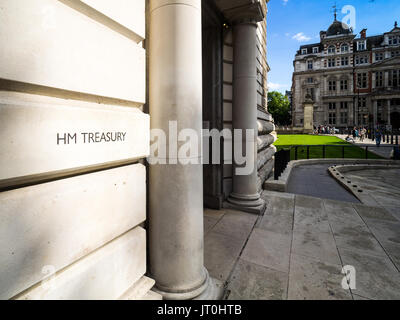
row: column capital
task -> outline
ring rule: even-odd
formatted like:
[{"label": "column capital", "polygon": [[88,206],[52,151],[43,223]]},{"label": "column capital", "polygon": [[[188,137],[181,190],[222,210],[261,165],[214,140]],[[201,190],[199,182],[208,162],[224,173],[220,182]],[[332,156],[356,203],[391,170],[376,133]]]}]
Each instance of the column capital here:
[{"label": "column capital", "polygon": [[252,23],[256,24],[264,19],[266,15],[266,9],[265,0],[234,0],[236,1],[228,0],[215,0],[216,5],[220,9],[224,16],[229,22],[233,24]]}]

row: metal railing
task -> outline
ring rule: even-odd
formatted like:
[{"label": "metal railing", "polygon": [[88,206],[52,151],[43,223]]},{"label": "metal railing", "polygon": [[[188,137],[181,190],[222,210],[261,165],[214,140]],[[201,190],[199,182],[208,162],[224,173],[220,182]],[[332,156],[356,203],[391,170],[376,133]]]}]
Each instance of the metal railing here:
[{"label": "metal railing", "polygon": [[[292,158],[292,150],[294,153],[294,160],[299,160],[299,150],[301,150],[301,153],[305,153],[305,157],[300,158],[303,159],[321,159],[338,158],[336,157],[327,157],[327,153],[328,147],[331,152],[333,148],[339,148],[341,151],[340,155],[344,160],[346,157],[346,149],[350,148],[354,150],[360,149],[360,155],[363,154],[363,158],[359,157],[353,159],[371,159],[370,154],[371,148],[377,148],[372,145],[354,145],[350,144],[348,145],[303,145],[289,146],[279,151],[275,154],[275,158],[274,179],[278,180],[280,176],[286,168],[288,164]],[[400,150],[399,145],[381,145],[380,148],[393,148],[393,160],[400,160]],[[311,157],[310,152],[312,148],[321,148],[320,154],[316,157]],[[376,156],[380,157],[377,153]]]}]

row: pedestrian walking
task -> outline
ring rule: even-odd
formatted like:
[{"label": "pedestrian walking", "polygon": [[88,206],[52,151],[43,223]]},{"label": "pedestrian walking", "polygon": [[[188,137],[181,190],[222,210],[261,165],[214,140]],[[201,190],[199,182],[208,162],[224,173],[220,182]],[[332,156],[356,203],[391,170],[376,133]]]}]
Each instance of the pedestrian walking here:
[{"label": "pedestrian walking", "polygon": [[376,146],[379,147],[380,147],[382,136],[381,132],[379,131],[381,130],[377,130],[376,135],[375,133],[376,141]]}]

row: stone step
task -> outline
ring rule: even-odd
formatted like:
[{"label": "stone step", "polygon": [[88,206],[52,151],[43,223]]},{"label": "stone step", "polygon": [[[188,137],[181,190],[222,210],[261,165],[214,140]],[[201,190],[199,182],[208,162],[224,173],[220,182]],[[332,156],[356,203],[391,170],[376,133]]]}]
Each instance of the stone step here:
[{"label": "stone step", "polygon": [[159,294],[155,292],[150,290],[143,298],[142,300],[163,300],[162,296]]},{"label": "stone step", "polygon": [[[158,300],[156,299],[145,299],[149,294],[152,287],[154,286],[155,282],[154,280],[145,276],[143,276],[128,289],[118,300]],[[154,294],[156,294],[155,291]]]}]

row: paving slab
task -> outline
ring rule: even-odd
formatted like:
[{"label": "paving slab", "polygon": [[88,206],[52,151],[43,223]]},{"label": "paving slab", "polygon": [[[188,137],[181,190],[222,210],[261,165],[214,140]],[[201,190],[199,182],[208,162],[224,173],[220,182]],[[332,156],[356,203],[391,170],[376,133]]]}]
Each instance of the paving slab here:
[{"label": "paving slab", "polygon": [[310,230],[316,230],[320,232],[331,232],[328,217],[325,212],[322,208],[318,209],[312,209],[296,206],[294,216],[294,230],[295,232],[298,228]]},{"label": "paving slab", "polygon": [[292,254],[291,259],[291,264],[289,276],[288,300],[349,300],[353,299],[349,290],[344,290],[341,285],[344,275],[341,274],[342,266],[337,264],[331,264],[319,261],[319,260],[299,255]]},{"label": "paving slab", "polygon": [[400,244],[398,244],[391,242],[383,242],[385,241],[381,242],[380,243],[388,255],[397,268],[398,271],[400,271]]},{"label": "paving slab", "polygon": [[271,205],[267,209],[264,215],[258,222],[256,225],[256,227],[264,230],[271,231],[288,235],[292,235],[293,226],[294,204],[294,200],[292,207],[289,207],[289,210],[282,210],[275,207]]},{"label": "paving slab", "polygon": [[346,223],[353,225],[365,225],[364,221],[360,217],[355,209],[351,205],[341,202],[329,200],[324,200],[325,212],[327,213],[329,221],[336,221]]},{"label": "paving slab", "polygon": [[212,231],[207,234],[205,238],[204,245],[205,246],[204,263],[211,276],[223,282],[227,280],[230,273],[236,261],[239,256],[243,246],[243,241]]},{"label": "paving slab", "polygon": [[360,253],[349,250],[338,248],[344,265],[354,266],[356,273],[356,289],[351,290],[353,293],[363,297],[376,300],[385,299],[400,299],[400,274],[388,257],[378,257]]},{"label": "paving slab", "polygon": [[226,212],[226,210],[225,209],[217,210],[210,209],[206,208],[205,210],[204,208],[204,215],[207,216],[219,219],[223,217]]},{"label": "paving slab", "polygon": [[387,242],[391,243],[398,244],[400,245],[400,222],[394,222],[384,221],[376,219],[370,219],[366,222],[375,236],[380,242]]},{"label": "paving slab", "polygon": [[229,293],[228,300],[283,300],[287,299],[287,293],[288,273],[281,272],[240,259],[237,265],[227,288]]},{"label": "paving slab", "polygon": [[374,219],[390,221],[398,222],[398,220],[389,212],[385,208],[373,207],[367,207],[369,206],[355,204],[353,207],[355,208],[357,212],[362,218],[367,219]]},{"label": "paving slab", "polygon": [[349,249],[355,252],[362,254],[366,254],[381,257],[387,257],[386,253],[383,249],[378,241],[371,235],[357,235],[353,236],[345,236],[343,237],[339,236],[335,236],[336,244],[339,250],[342,249]]},{"label": "paving slab", "polygon": [[290,193],[286,193],[269,190],[264,190],[261,195],[262,198],[267,201],[270,201],[273,197],[290,199],[294,199],[295,195],[296,194]]},{"label": "paving slab", "polygon": [[295,230],[293,236],[292,253],[318,259],[320,261],[329,263],[334,264],[341,264],[340,258],[336,247],[335,240],[331,232],[313,232],[309,230],[299,228]]},{"label": "paving slab", "polygon": [[211,216],[204,215],[204,235],[205,235],[210,231],[211,231],[214,226],[218,223],[219,219],[219,218]]},{"label": "paving slab", "polygon": [[377,256],[386,256],[385,252],[370,230],[366,225],[354,224],[349,223],[345,221],[332,220],[330,223],[336,243],[338,248],[344,248],[351,249],[358,252],[365,253]]},{"label": "paving slab", "polygon": [[400,206],[398,205],[394,206],[385,206],[385,209],[389,212],[399,221],[400,221]]},{"label": "paving slab", "polygon": [[258,217],[257,215],[236,211],[231,210],[227,210],[226,214],[220,219],[212,230],[218,233],[230,236],[243,242],[244,243],[249,236],[253,228]]},{"label": "paving slab", "polygon": [[255,228],[252,233],[242,255],[242,259],[252,263],[256,264],[276,270],[284,272],[288,272],[289,268],[289,261],[291,242],[291,236],[286,235],[256,228]]}]

